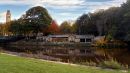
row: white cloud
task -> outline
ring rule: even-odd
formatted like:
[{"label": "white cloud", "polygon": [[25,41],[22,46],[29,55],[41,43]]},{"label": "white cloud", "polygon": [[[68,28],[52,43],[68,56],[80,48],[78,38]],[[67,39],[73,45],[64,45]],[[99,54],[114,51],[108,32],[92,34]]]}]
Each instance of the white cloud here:
[{"label": "white cloud", "polygon": [[73,14],[74,13],[67,13],[63,12],[65,13],[60,13],[57,15],[65,16],[69,16]]},{"label": "white cloud", "polygon": [[5,22],[6,16],[6,12],[2,12],[1,14],[0,12],[0,18],[1,22]]},{"label": "white cloud", "polygon": [[43,2],[47,3],[51,5],[58,6],[74,6],[82,4],[84,1],[85,0],[47,0]]},{"label": "white cloud", "polygon": [[1,14],[0,12],[0,17],[2,17],[6,15],[6,12],[2,12]]},{"label": "white cloud", "polygon": [[43,5],[43,2],[40,0],[1,0],[0,2],[1,6],[2,4],[5,5],[5,4],[8,5],[6,4],[13,5],[31,5],[29,6],[38,5]]},{"label": "white cloud", "polygon": [[[64,17],[67,17],[69,18],[67,19],[71,18],[69,19],[75,18],[82,14],[83,13],[87,13],[89,10],[89,12],[93,12],[100,9],[109,9],[107,8],[115,6],[119,6],[124,2],[126,2],[126,0],[111,0],[109,1],[107,0],[107,3],[106,1],[100,2],[98,2],[98,0],[95,2],[90,1],[92,0],[86,1],[88,0],[0,0],[0,5],[5,5],[9,4],[10,5],[28,5],[32,7],[33,6],[43,6],[49,9],[50,8],[54,8],[52,9],[56,10],[58,9],[62,11],[60,12],[61,11],[57,12],[57,16],[58,14],[60,18],[61,17],[63,18],[58,19],[58,17],[57,20],[59,20],[61,23],[61,19],[64,20],[66,19]],[[0,19],[4,20],[3,14],[4,15],[5,14],[0,13]],[[57,17],[56,15],[51,15],[55,18]],[[77,11],[76,12],[72,12],[71,10]],[[75,13],[79,11],[81,11],[78,13],[77,14]],[[64,10],[65,10],[65,12],[61,12]],[[81,12],[82,11],[84,10],[84,12]],[[65,16],[63,17],[61,16]]]},{"label": "white cloud", "polygon": [[122,3],[126,2],[126,0],[111,0],[113,1],[101,2],[86,2],[85,4],[87,8],[88,6],[89,10],[90,8],[92,12],[93,12],[100,9],[107,9],[111,7],[117,7],[121,6]]},{"label": "white cloud", "polygon": [[37,6],[41,6],[50,5],[48,6],[53,7],[62,8],[60,9],[64,8],[63,9],[72,7],[77,8],[84,7],[88,7],[92,8],[93,7],[97,9],[102,8],[104,7],[106,10],[107,7],[116,6],[120,6],[121,3],[126,2],[126,0],[114,0],[110,1],[112,0],[105,2],[98,2],[99,1],[97,0],[97,2],[94,2],[85,0],[1,0],[0,3],[1,4],[5,4],[20,5],[24,5]]},{"label": "white cloud", "polygon": [[1,0],[0,3],[1,4],[6,4],[19,5],[19,4],[26,5],[35,5],[33,6],[38,5],[42,5],[42,6],[47,3],[48,4],[54,6],[72,6],[79,5],[85,1],[83,0],[18,0],[20,1],[16,0]]}]

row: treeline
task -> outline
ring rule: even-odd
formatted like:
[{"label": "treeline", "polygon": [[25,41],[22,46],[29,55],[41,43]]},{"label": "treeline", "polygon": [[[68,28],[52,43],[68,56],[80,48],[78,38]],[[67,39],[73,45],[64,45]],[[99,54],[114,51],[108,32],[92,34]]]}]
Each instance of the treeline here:
[{"label": "treeline", "polygon": [[92,34],[96,36],[104,36],[109,39],[112,40],[110,39],[114,39],[126,41],[130,41],[130,0],[126,0],[128,1],[120,6],[122,7],[112,7],[106,10],[100,10],[94,13],[83,14],[82,16],[78,18],[75,25],[79,28],[76,29],[76,33],[79,34]]},{"label": "treeline", "polygon": [[3,24],[0,25],[0,35],[10,35],[8,36],[12,35],[16,36],[15,35],[32,36],[37,36],[38,33],[43,33],[43,35],[56,34],[69,34],[73,33],[74,29],[73,26],[70,25],[70,22],[66,21],[65,21],[59,26],[56,21],[52,19],[52,18],[48,12],[47,9],[44,8],[40,6],[35,6],[37,7],[33,7],[26,11],[26,13],[19,18],[19,19],[11,21],[11,22]]},{"label": "treeline", "polygon": [[52,22],[52,18],[51,17],[48,13],[48,12],[45,8],[38,6],[36,7],[30,8],[27,12],[26,10],[26,14],[22,15],[19,19],[11,21],[11,22],[4,24],[0,26],[1,27],[0,31],[1,29],[1,35],[23,35],[25,36],[28,35],[26,36],[30,35],[34,35],[34,36],[38,34],[39,32],[43,32],[46,33],[46,32],[45,28],[46,30]]}]

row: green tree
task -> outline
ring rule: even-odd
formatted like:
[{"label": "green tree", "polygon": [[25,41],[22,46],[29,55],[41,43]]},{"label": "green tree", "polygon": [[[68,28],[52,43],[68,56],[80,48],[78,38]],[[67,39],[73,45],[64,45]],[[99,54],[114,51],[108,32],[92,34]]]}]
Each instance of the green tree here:
[{"label": "green tree", "polygon": [[84,34],[89,34],[98,35],[98,31],[97,27],[94,22],[94,18],[92,18],[92,14],[83,14],[82,16],[77,19],[76,24],[77,30],[77,34],[86,35]]},{"label": "green tree", "polygon": [[21,18],[24,22],[26,26],[28,26],[29,29],[27,30],[31,29],[29,30],[32,31],[33,34],[37,35],[37,33],[42,32],[46,31],[45,30],[50,24],[52,20],[51,16],[49,15],[47,10],[44,8],[40,6],[35,7],[31,8],[27,11],[26,12],[25,16],[24,16]]},{"label": "green tree", "polygon": [[78,28],[75,22],[74,22],[71,27],[71,32],[74,34],[76,34]]},{"label": "green tree", "polygon": [[23,33],[23,31],[24,29],[22,24],[19,24],[21,23],[17,20],[13,20],[15,21],[11,21],[11,23],[8,29],[10,33],[11,32],[13,35],[22,35]]}]

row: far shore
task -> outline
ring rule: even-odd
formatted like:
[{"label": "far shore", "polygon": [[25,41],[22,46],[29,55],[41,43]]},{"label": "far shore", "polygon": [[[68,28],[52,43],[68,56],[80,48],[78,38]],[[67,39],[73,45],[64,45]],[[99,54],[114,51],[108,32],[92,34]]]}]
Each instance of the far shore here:
[{"label": "far shore", "polygon": [[103,44],[89,43],[81,43],[67,42],[43,42],[29,41],[19,41],[17,42],[4,43],[0,43],[1,46],[7,45],[10,46],[8,45],[13,46],[13,45],[16,46],[51,46],[64,47],[94,47],[107,48],[116,48],[129,47],[125,44],[119,44],[109,43]]}]

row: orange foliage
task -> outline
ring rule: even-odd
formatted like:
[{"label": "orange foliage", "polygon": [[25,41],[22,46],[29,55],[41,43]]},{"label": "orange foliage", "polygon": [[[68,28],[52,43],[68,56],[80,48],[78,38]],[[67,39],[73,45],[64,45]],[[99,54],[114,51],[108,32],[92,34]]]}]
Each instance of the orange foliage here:
[{"label": "orange foliage", "polygon": [[49,26],[47,31],[52,34],[58,34],[60,31],[59,27],[55,21],[54,20],[50,23],[52,24]]}]

